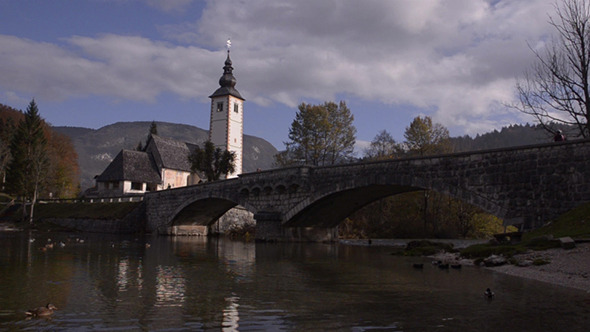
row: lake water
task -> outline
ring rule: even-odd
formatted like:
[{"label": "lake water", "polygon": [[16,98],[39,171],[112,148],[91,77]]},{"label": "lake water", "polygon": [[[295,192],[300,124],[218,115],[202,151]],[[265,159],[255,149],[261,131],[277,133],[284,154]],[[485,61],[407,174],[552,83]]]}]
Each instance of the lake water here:
[{"label": "lake water", "polygon": [[[131,330],[170,331],[297,331],[322,330],[367,331],[588,331],[590,327],[590,294],[579,291],[499,274],[475,267],[441,270],[423,259],[393,256],[390,248],[326,244],[261,244],[193,237],[125,237],[60,233],[40,233],[0,232],[0,330],[91,331]],[[59,308],[49,319],[38,318],[26,319],[24,311],[51,302]],[[484,298],[483,293],[488,286],[497,294],[492,300]],[[423,269],[412,268],[413,262],[426,262]],[[48,243],[54,243],[53,249],[41,250]]]}]

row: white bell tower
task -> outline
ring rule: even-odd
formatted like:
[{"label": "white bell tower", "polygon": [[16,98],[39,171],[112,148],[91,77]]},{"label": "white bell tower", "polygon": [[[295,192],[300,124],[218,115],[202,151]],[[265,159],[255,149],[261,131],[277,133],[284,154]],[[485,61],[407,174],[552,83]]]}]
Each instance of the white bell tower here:
[{"label": "white bell tower", "polygon": [[235,169],[234,173],[228,174],[227,178],[235,177],[242,173],[243,153],[243,105],[245,100],[235,88],[236,80],[232,73],[233,69],[230,57],[230,49],[231,43],[229,39],[227,42],[227,58],[225,62],[224,71],[222,76],[219,80],[220,87],[210,96],[211,100],[211,111],[209,139],[216,147],[226,150],[234,152],[235,156]]}]

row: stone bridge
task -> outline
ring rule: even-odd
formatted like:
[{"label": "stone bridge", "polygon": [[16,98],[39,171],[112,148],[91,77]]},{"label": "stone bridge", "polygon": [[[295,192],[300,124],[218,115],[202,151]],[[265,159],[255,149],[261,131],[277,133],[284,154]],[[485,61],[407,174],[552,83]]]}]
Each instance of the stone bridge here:
[{"label": "stone bridge", "polygon": [[472,204],[503,219],[505,225],[516,225],[523,229],[535,228],[564,212],[590,200],[590,140],[578,140],[565,142],[424,157],[317,167],[303,166],[243,174],[237,178],[192,186],[166,190],[146,194],[147,231],[167,234],[172,226],[185,225],[210,225],[228,210],[239,204],[252,212],[256,221],[256,238],[260,240],[330,240],[336,237],[336,226],[352,213],[365,205],[385,197],[402,193],[427,189],[443,193]]}]

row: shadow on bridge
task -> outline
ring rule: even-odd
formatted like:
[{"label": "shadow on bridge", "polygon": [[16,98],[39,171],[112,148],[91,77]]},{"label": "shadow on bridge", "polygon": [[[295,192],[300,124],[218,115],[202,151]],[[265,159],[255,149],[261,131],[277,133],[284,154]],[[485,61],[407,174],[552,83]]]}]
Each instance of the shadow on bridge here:
[{"label": "shadow on bridge", "polygon": [[418,190],[433,190],[463,200],[503,219],[506,225],[517,225],[522,229],[534,228],[579,204],[590,201],[590,140],[566,142],[423,157],[320,167],[301,166],[244,174],[238,178],[146,194],[147,231],[165,233],[167,229],[175,225],[210,225],[228,210],[239,204],[252,213],[256,221],[256,237],[260,240],[333,240],[337,237],[336,226],[351,214],[366,205],[385,197]]}]

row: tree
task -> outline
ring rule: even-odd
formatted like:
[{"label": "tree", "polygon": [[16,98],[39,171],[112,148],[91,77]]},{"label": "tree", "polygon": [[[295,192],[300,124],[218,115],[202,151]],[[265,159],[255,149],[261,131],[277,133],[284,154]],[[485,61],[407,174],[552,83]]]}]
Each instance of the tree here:
[{"label": "tree", "polygon": [[437,123],[433,123],[431,118],[427,116],[423,118],[419,116],[414,118],[410,126],[406,128],[404,135],[405,139],[406,139],[405,144],[409,154],[422,156],[440,153],[446,153],[451,151],[451,147],[448,129]]},{"label": "tree", "polygon": [[220,148],[215,148],[214,144],[210,141],[205,141],[203,149],[197,145],[193,153],[188,156],[191,167],[192,172],[203,172],[208,181],[217,181],[222,175],[226,175],[235,171],[235,154],[227,150],[223,150]]},{"label": "tree", "polygon": [[25,205],[27,199],[31,200],[29,216],[29,222],[32,223],[34,208],[38,194],[44,183],[45,178],[43,177],[46,173],[49,163],[47,152],[47,141],[44,131],[44,125],[43,121],[39,115],[37,105],[33,99],[29,105],[23,119],[19,123],[11,142],[11,149],[12,159],[9,165],[8,170],[7,180],[10,190],[21,198],[23,202],[23,216],[26,212]]},{"label": "tree", "polygon": [[6,171],[10,161],[11,161],[11,155],[10,146],[15,129],[15,125],[11,118],[7,118],[6,120],[0,118],[0,189],[4,191],[4,185],[6,181]]},{"label": "tree", "polygon": [[[405,144],[410,155],[417,155],[422,156],[440,153],[450,152],[451,147],[448,130],[442,125],[437,123],[433,123],[431,118],[427,116],[423,118],[418,115],[406,129],[404,136],[406,140]],[[428,204],[431,194],[430,190],[424,190],[423,194],[424,201],[423,218],[425,231],[428,221]],[[433,227],[436,231],[437,225],[435,219],[432,220]],[[438,197],[434,194],[433,199]]]},{"label": "tree", "polygon": [[76,197],[79,191],[79,177],[78,156],[72,143],[68,136],[55,132],[49,132],[47,148],[49,163],[46,179],[46,194],[60,198],[72,198]]},{"label": "tree", "polygon": [[274,161],[280,166],[285,166],[295,163],[301,163],[313,165],[330,165],[350,160],[352,156],[356,139],[356,129],[353,125],[354,117],[344,101],[338,104],[331,102],[326,102],[322,105],[312,105],[303,103],[299,105],[298,111],[289,131],[289,137],[290,141],[285,143],[286,151],[276,156]]},{"label": "tree", "polygon": [[555,5],[557,17],[550,17],[549,22],[557,32],[557,36],[549,42],[543,50],[536,50],[531,48],[536,58],[536,62],[517,83],[516,87],[518,92],[519,102],[511,106],[526,114],[532,115],[544,129],[554,134],[556,130],[552,123],[559,123],[573,126],[576,131],[573,135],[586,138],[590,136],[590,6],[586,0],[564,0],[560,6]]},{"label": "tree", "polygon": [[372,160],[377,160],[392,159],[398,152],[399,148],[397,144],[393,138],[386,130],[382,130],[377,134],[371,142],[369,147],[365,151],[365,157]]},{"label": "tree", "polygon": [[152,135],[158,135],[157,125],[155,121],[152,121],[151,126],[150,124],[149,134]]}]

